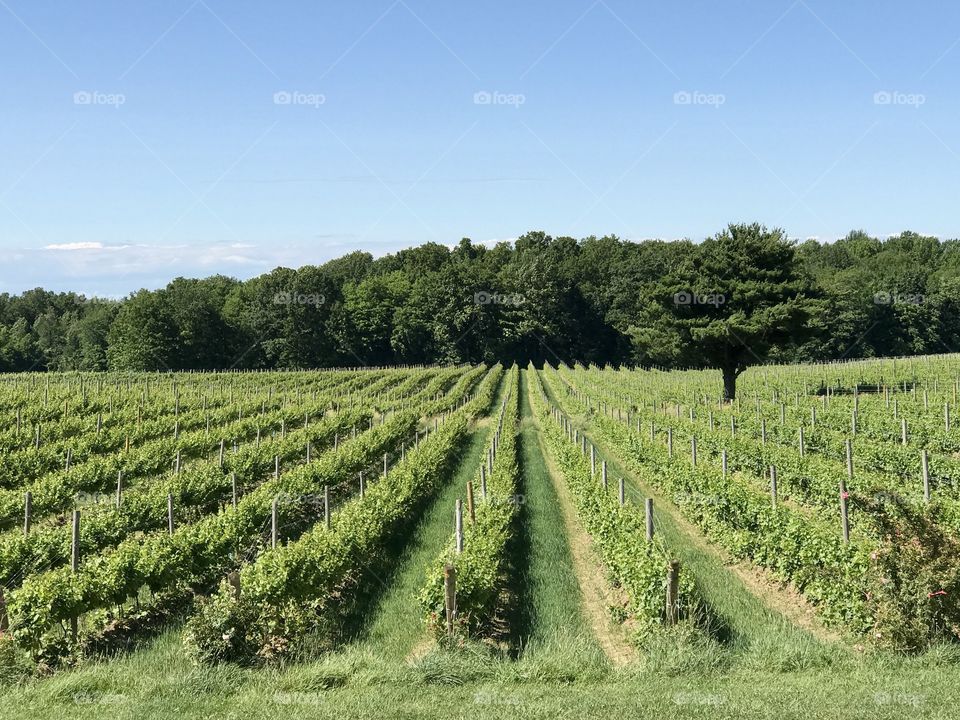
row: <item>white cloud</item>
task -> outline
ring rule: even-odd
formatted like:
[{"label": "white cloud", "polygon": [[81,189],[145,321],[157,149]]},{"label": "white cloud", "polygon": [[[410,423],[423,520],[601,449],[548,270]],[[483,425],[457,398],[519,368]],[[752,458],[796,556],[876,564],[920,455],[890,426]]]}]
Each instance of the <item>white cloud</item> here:
[{"label": "white cloud", "polygon": [[45,250],[64,251],[93,250],[100,250],[105,248],[101,242],[74,242],[72,243],[52,244],[44,247]]}]

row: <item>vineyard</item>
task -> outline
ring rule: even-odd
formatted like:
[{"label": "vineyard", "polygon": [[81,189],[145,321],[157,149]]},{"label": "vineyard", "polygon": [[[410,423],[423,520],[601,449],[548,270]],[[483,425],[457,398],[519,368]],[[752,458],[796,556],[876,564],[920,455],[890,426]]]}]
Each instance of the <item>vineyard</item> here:
[{"label": "vineyard", "polygon": [[376,716],[629,716],[648,711],[663,717],[948,717],[956,705],[960,623],[960,357],[934,356],[802,366],[755,366],[740,377],[736,401],[724,402],[720,373],[569,366],[440,366],[278,372],[0,375],[0,697],[0,717],[159,717]]}]

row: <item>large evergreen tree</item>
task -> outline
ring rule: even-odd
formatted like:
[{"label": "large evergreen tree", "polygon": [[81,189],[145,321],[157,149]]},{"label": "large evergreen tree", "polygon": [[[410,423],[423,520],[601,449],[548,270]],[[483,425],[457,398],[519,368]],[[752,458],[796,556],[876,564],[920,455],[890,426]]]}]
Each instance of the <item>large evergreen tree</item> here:
[{"label": "large evergreen tree", "polygon": [[641,316],[629,330],[638,360],[666,365],[717,368],[722,372],[724,399],[731,400],[735,398],[737,378],[748,366],[766,361],[772,350],[802,341],[807,331],[807,319],[816,302],[812,290],[796,262],[794,246],[781,230],[769,230],[758,224],[733,225],[702,244],[662,280],[648,287]]}]

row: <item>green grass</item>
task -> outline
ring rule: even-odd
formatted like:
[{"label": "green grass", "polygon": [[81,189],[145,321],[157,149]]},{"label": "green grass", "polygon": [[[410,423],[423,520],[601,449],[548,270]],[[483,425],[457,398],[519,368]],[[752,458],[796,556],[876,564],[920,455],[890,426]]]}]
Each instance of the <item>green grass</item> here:
[{"label": "green grass", "polygon": [[179,632],[170,631],[143,651],[9,691],[0,702],[1,720],[134,718],[138,720],[199,719],[274,720],[279,717],[314,718],[436,718],[495,717],[501,720],[540,718],[638,718],[755,718],[775,720],[843,718],[955,718],[960,696],[960,674],[956,667],[936,666],[929,657],[925,661],[865,660],[839,672],[819,671],[775,673],[759,670],[706,675],[691,673],[670,676],[638,669],[615,672],[600,682],[536,682],[511,673],[505,665],[497,672],[478,678],[426,674],[399,684],[391,676],[343,686],[310,666],[266,671],[230,667],[195,667],[185,660],[179,648]]},{"label": "green grass", "polygon": [[570,667],[576,667],[582,676],[590,672],[602,672],[606,665],[603,653],[587,624],[582,611],[583,598],[575,572],[559,500],[539,442],[537,429],[533,421],[528,394],[529,389],[525,369],[520,378],[520,406],[522,418],[520,440],[523,503],[521,507],[521,526],[519,554],[523,559],[522,566],[520,605],[526,609],[521,634],[521,660],[533,668],[537,666],[562,666],[568,674]]}]

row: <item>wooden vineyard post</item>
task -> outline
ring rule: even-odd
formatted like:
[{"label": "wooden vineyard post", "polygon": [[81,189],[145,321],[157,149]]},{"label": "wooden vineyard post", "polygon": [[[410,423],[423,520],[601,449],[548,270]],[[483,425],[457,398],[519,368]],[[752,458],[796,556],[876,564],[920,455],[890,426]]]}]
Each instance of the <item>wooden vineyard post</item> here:
[{"label": "wooden vineyard post", "polygon": [[455,505],[455,533],[456,551],[458,555],[463,552],[464,541],[463,534],[463,511],[462,500],[458,498]]},{"label": "wooden vineyard post", "polygon": [[648,542],[653,540],[654,532],[654,506],[652,498],[645,498],[645,516],[646,538]]},{"label": "wooden vineyard post", "polygon": [[468,512],[471,524],[475,524],[476,520],[474,498],[474,489],[472,480],[468,480],[466,487]]},{"label": "wooden vineyard post", "polygon": [[231,476],[232,505],[235,510],[237,506],[238,493],[236,473],[232,471]]},{"label": "wooden vineyard post", "polygon": [[901,439],[902,445],[906,446],[908,443],[908,429],[906,417],[901,420]]},{"label": "wooden vineyard post", "polygon": [[278,526],[278,498],[274,497],[271,508],[271,548],[276,548],[277,544]]},{"label": "wooden vineyard post", "polygon": [[665,607],[665,624],[668,626],[676,625],[679,619],[679,584],[680,562],[677,560],[671,560],[668,565],[667,572]]},{"label": "wooden vineyard post", "polygon": [[224,460],[224,449],[225,443],[224,439],[221,439],[219,449],[219,467],[222,471]]},{"label": "wooden vineyard post", "polygon": [[721,452],[721,461],[722,477],[725,481],[727,479],[728,471],[728,456],[727,451],[724,447]]},{"label": "wooden vineyard post", "polygon": [[25,538],[29,537],[31,526],[32,504],[32,492],[26,491],[24,498],[24,536]]},{"label": "wooden vineyard post", "polygon": [[596,472],[596,448],[592,443],[590,446],[590,459],[591,473],[591,477],[595,476]]},{"label": "wooden vineyard post", "polygon": [[924,498],[926,502],[929,502],[931,496],[930,489],[929,466],[928,450],[921,450],[921,472]]},{"label": "wooden vineyard post", "polygon": [[331,524],[331,517],[330,494],[328,485],[324,485],[324,522],[325,526],[329,531]]},{"label": "wooden vineyard post", "polygon": [[232,571],[227,576],[227,580],[231,588],[232,593],[234,600],[239,600],[241,593],[241,586],[240,573],[237,571]]},{"label": "wooden vineyard post", "polygon": [[383,458],[383,478],[386,479],[388,472],[388,455],[385,451]]},{"label": "wooden vineyard post", "polygon": [[601,469],[602,483],[605,493],[608,489],[608,472],[607,463],[604,459],[601,464]]},{"label": "wooden vineyard post", "polygon": [[625,506],[625,485],[624,478],[620,477],[618,481],[618,499],[621,506]]},{"label": "wooden vineyard post", "polygon": [[308,465],[311,461],[311,444],[308,440],[306,444],[305,460]]},{"label": "wooden vineyard post", "polygon": [[274,455],[274,463],[275,467],[274,472],[274,479],[278,479],[280,476],[280,460],[279,455]]},{"label": "wooden vineyard post", "polygon": [[4,593],[2,588],[0,588],[0,633],[7,632],[9,629],[9,622]]},{"label": "wooden vineyard post", "polygon": [[444,589],[445,607],[446,629],[448,637],[452,637],[454,633],[454,625],[456,617],[456,571],[453,565],[447,564],[444,567]]},{"label": "wooden vineyard post", "polygon": [[[71,554],[71,572],[75,574],[79,571],[80,553],[80,511],[75,509],[72,515]],[[78,617],[75,615],[71,617],[71,632],[73,641],[76,642],[78,635]]]},{"label": "wooden vineyard post", "polygon": [[168,535],[174,535],[174,500],[172,494],[168,494],[167,497]]},{"label": "wooden vineyard post", "polygon": [[77,572],[79,567],[80,553],[79,539],[80,519],[80,511],[75,509],[72,514],[72,519],[71,568],[73,572]]},{"label": "wooden vineyard post", "polygon": [[770,465],[770,490],[772,507],[776,510],[778,498],[777,472],[775,465]]},{"label": "wooden vineyard post", "polygon": [[804,430],[803,426],[799,426],[799,454],[802,459],[805,453],[805,445]]},{"label": "wooden vineyard post", "polygon": [[849,544],[849,531],[848,494],[845,480],[841,478],[839,482],[841,521],[842,535],[844,544]]}]

